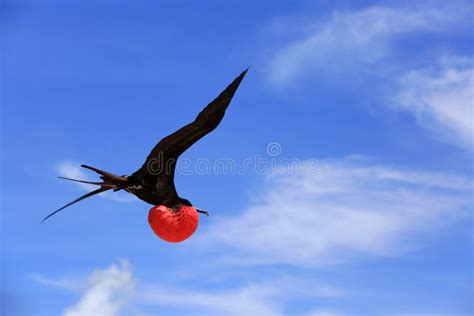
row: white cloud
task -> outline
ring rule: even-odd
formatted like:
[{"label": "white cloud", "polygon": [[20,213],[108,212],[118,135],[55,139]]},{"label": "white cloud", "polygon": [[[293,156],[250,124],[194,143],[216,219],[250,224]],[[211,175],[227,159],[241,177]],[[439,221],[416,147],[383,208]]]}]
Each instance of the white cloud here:
[{"label": "white cloud", "polygon": [[318,309],[309,313],[308,316],[343,316],[344,314],[338,312],[333,310],[325,309]]},{"label": "white cloud", "polygon": [[68,307],[63,314],[65,316],[111,316],[118,315],[119,313],[131,299],[134,293],[135,281],[131,271],[130,265],[127,261],[123,260],[118,264],[114,264],[103,270],[96,270],[89,276],[88,285],[78,302],[72,306]]},{"label": "white cloud", "polygon": [[271,299],[274,294],[275,289],[264,287],[251,285],[235,290],[223,290],[218,292],[190,291],[185,289],[179,290],[174,290],[167,288],[160,289],[156,288],[145,293],[145,299],[148,304],[163,306],[173,306],[179,308],[190,309],[196,312],[205,312],[206,315],[266,315],[280,315],[279,306]]},{"label": "white cloud", "polygon": [[49,277],[39,274],[33,274],[29,277],[34,281],[44,285],[58,288],[63,289],[78,291],[83,288],[81,281],[69,278],[64,277],[58,278],[53,278]]},{"label": "white cloud", "polygon": [[215,291],[210,291],[169,288],[159,288],[155,287],[147,288],[144,292],[143,299],[145,303],[158,306],[170,306],[181,309],[192,310],[194,315],[201,312],[205,315],[284,315],[282,311],[285,304],[291,299],[316,298],[339,298],[344,295],[343,291],[333,287],[317,284],[317,282],[281,276],[278,280],[267,281],[256,284],[250,284],[238,288]]},{"label": "white cloud", "polygon": [[91,316],[107,316],[125,314],[124,306],[129,311],[133,311],[133,315],[144,315],[140,309],[152,309],[165,312],[171,308],[193,315],[283,315],[283,308],[294,299],[342,299],[347,293],[336,287],[325,284],[313,278],[299,278],[285,275],[281,275],[277,278],[264,278],[257,283],[241,285],[233,285],[217,289],[210,289],[205,286],[206,281],[200,281],[198,287],[194,286],[177,287],[176,282],[169,285],[165,284],[160,281],[136,281],[131,272],[130,264],[126,261],[122,261],[119,265],[112,265],[105,269],[95,271],[89,276],[88,284],[81,278],[62,277],[57,279],[36,275],[31,276],[32,279],[44,285],[83,293],[81,299],[73,306],[65,310],[64,316],[86,315]]},{"label": "white cloud", "polygon": [[420,125],[432,131],[437,135],[454,144],[470,150],[474,149],[474,119],[473,115],[474,101],[474,71],[471,59],[451,57],[445,57],[439,64],[427,69],[410,71],[400,79],[400,91],[393,101],[396,108],[412,113]]},{"label": "white cloud", "polygon": [[268,179],[267,186],[260,199],[237,216],[216,222],[209,230],[203,239],[212,240],[225,249],[225,258],[238,263],[253,264],[284,264],[300,266],[314,266],[346,261],[355,255],[383,256],[400,254],[419,246],[414,237],[434,231],[466,217],[468,206],[473,204],[470,195],[472,185],[469,179],[449,174],[403,170],[384,166],[371,166],[349,163],[345,161],[322,162],[316,174],[303,173],[297,174],[275,174]]},{"label": "white cloud", "polygon": [[[453,8],[401,8],[379,7],[371,7],[363,10],[352,12],[335,12],[328,19],[309,23],[305,28],[306,32],[299,39],[295,40],[276,50],[270,58],[269,67],[269,79],[277,86],[285,86],[309,73],[313,73],[322,70],[335,72],[346,71],[351,66],[359,65],[367,66],[384,58],[390,50],[390,42],[398,35],[423,31],[444,31],[453,23],[457,23],[463,16],[463,11],[457,10],[458,14],[453,14]],[[301,23],[297,21],[293,23]]]},{"label": "white cloud", "polygon": [[[300,38],[290,42],[275,50],[268,64],[268,80],[278,87],[286,87],[302,78],[320,73],[336,74],[342,73],[346,79],[348,74],[376,74],[377,79],[381,77],[390,84],[389,98],[392,102],[380,102],[388,105],[395,104],[395,108],[406,111],[414,115],[420,125],[428,129],[448,142],[470,150],[474,149],[474,126],[473,122],[474,78],[472,58],[448,56],[432,62],[432,66],[425,69],[408,69],[402,65],[412,64],[417,58],[416,51],[411,55],[410,60],[387,58],[393,57],[395,40],[403,35],[422,34],[421,32],[453,33],[467,25],[472,28],[472,22],[465,23],[472,14],[472,5],[466,2],[457,2],[434,6],[429,1],[417,7],[396,8],[392,7],[370,7],[364,10],[349,12],[336,12],[326,19],[308,23],[303,27],[304,33]],[[436,50],[440,47],[433,47],[431,54],[436,56]],[[427,56],[423,54],[424,63]]]},{"label": "white cloud", "polygon": [[[66,277],[56,279],[35,274],[30,277],[40,284],[61,289],[84,292],[79,302],[65,311],[64,316],[86,315],[93,316],[98,315],[103,316],[118,315],[126,305],[136,316],[143,313],[136,308],[147,306],[162,310],[169,307],[189,312],[195,315],[202,313],[202,315],[282,315],[283,307],[292,299],[312,299],[316,298],[333,299],[339,299],[345,295],[345,291],[335,287],[323,284],[313,279],[303,279],[281,275],[278,279],[268,278],[258,283],[239,286],[232,286],[217,290],[189,287],[176,288],[175,284],[168,286],[159,282],[142,282],[137,286],[131,271],[130,266],[126,261],[122,261],[120,266],[113,265],[106,269],[96,271],[92,273],[87,284],[82,279]],[[138,299],[130,302],[132,295]]]},{"label": "white cloud", "polygon": [[[85,173],[83,169],[79,166],[81,165],[70,161],[62,161],[57,165],[57,170],[60,176],[75,179],[89,181],[100,181],[99,177],[91,178],[89,174]],[[120,191],[115,192],[107,191],[97,195],[103,197],[116,202],[129,202],[136,201],[135,197],[127,193]],[[97,186],[89,184],[77,182],[69,182],[88,192],[97,189]]]}]

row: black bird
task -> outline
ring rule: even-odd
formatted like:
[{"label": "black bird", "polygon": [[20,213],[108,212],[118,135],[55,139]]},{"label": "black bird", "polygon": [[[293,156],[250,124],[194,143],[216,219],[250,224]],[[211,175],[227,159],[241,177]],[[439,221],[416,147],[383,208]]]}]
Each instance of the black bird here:
[{"label": "black bird", "polygon": [[[215,129],[221,121],[235,93],[248,70],[246,68],[234,81],[200,112],[194,121],[159,141],[147,157],[142,167],[129,176],[118,176],[96,168],[85,165],[80,166],[93,171],[100,175],[101,182],[95,182],[59,177],[68,180],[96,185],[100,187],[84,195],[69,203],[45,217],[43,221],[67,207],[94,195],[110,190],[116,191],[124,190],[144,201],[155,206],[163,206],[173,213],[178,213],[184,207],[192,207],[191,202],[179,196],[175,187],[174,178],[176,163],[179,156],[200,139]],[[205,211],[195,209],[195,211],[208,215]]]}]

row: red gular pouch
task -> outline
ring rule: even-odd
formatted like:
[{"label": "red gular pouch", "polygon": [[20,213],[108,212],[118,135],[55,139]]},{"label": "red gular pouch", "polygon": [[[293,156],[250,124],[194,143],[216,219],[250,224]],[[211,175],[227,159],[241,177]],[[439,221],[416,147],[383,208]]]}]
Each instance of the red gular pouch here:
[{"label": "red gular pouch", "polygon": [[151,207],[148,217],[148,221],[150,226],[156,235],[161,239],[168,242],[176,243],[184,241],[192,235],[197,229],[199,218],[197,210],[191,206],[183,206],[177,211],[162,205],[158,205],[152,208]]}]

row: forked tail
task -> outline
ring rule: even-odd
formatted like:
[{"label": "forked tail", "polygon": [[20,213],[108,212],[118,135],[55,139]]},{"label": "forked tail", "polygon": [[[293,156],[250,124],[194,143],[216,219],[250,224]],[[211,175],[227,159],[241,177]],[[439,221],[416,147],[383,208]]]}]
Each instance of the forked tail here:
[{"label": "forked tail", "polygon": [[85,165],[81,165],[81,167],[92,170],[99,174],[102,182],[96,182],[74,179],[63,177],[59,177],[59,178],[71,181],[89,184],[100,186],[99,188],[88,193],[78,198],[67,204],[45,217],[42,221],[43,222],[52,216],[64,209],[74,204],[92,196],[109,190],[117,191],[126,187],[127,180],[129,179],[125,176],[118,176],[96,168]]}]

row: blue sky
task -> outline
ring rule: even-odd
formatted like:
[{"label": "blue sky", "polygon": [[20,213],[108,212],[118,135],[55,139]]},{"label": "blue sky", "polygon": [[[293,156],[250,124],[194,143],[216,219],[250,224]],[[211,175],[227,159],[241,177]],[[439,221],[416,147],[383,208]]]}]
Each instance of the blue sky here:
[{"label": "blue sky", "polygon": [[[101,315],[293,315],[316,316],[367,315],[472,315],[473,311],[472,205],[473,133],[472,3],[466,2],[340,1],[226,1],[156,1],[4,1],[0,10],[2,45],[2,120],[1,315]],[[182,157],[191,167],[182,166],[176,178],[179,193],[212,215],[202,219],[197,232],[183,244],[168,244],[155,237],[146,220],[150,206],[119,192],[90,199],[41,224],[43,216],[89,189],[56,179],[57,175],[70,175],[94,180],[94,176],[77,168],[82,162],[118,174],[130,174],[139,167],[155,142],[187,123],[242,70],[252,66],[218,130],[194,146]],[[216,161],[230,161],[239,169],[247,158],[253,162],[245,172],[202,171],[200,163],[216,166]],[[252,165],[258,157],[274,167],[262,172]]]}]

